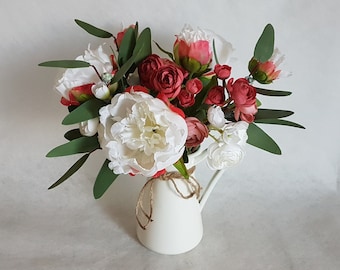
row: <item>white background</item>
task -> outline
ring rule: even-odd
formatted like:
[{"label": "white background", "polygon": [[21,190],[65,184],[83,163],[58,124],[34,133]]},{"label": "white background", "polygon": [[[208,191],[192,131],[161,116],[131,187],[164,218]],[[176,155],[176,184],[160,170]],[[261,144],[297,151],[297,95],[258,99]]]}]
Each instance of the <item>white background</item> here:
[{"label": "white background", "polygon": [[[118,0],[114,1],[36,0],[26,1],[2,0],[0,10],[0,154],[0,269],[198,269],[263,269],[287,270],[340,269],[340,239],[339,196],[337,188],[339,177],[338,169],[340,148],[339,139],[338,101],[340,97],[339,68],[340,59],[339,16],[339,3],[333,0],[270,0],[170,1]],[[294,110],[295,114],[289,119],[305,125],[306,130],[277,126],[262,127],[282,146],[283,156],[275,156],[249,146],[246,158],[241,165],[226,172],[214,191],[203,212],[205,235],[200,245],[191,252],[174,257],[155,254],[141,246],[136,239],[135,232],[134,205],[145,178],[120,177],[100,201],[92,198],[92,185],[102,161],[101,155],[93,156],[83,168],[67,182],[53,190],[46,190],[78,157],[48,159],[44,156],[50,149],[64,142],[63,133],[68,129],[60,124],[67,111],[59,102],[60,97],[53,89],[59,70],[37,67],[40,62],[56,59],[72,59],[81,54],[89,43],[96,45],[105,42],[89,35],[74,23],[75,17],[115,33],[121,29],[121,23],[126,26],[138,21],[141,28],[151,26],[154,39],[171,51],[175,33],[179,33],[185,23],[213,30],[232,43],[235,49],[231,63],[234,77],[247,75],[247,64],[258,37],[267,23],[272,23],[276,31],[276,44],[286,56],[285,69],[292,72],[294,76],[274,82],[272,88],[294,91],[291,97],[262,99],[263,107]],[[203,186],[207,177],[206,169],[202,168],[198,177]]]}]

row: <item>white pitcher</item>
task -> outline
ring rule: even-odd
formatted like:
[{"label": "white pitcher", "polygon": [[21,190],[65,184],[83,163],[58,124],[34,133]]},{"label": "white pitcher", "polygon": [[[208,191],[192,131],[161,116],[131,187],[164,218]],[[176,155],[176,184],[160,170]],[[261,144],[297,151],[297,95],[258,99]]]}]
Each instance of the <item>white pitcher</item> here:
[{"label": "white pitcher", "polygon": [[[202,196],[199,196],[200,192],[200,185],[195,181],[194,172],[190,177],[189,181],[178,175],[177,177],[169,176],[168,180],[152,179],[148,181],[142,190],[136,207],[137,229],[137,236],[140,242],[146,247],[151,250],[161,254],[173,255],[184,253],[193,249],[200,243],[203,235],[203,228],[201,212],[211,192],[223,171],[217,171],[210,180],[208,185]],[[186,168],[191,168],[206,158],[206,151],[199,151],[190,155]]]}]

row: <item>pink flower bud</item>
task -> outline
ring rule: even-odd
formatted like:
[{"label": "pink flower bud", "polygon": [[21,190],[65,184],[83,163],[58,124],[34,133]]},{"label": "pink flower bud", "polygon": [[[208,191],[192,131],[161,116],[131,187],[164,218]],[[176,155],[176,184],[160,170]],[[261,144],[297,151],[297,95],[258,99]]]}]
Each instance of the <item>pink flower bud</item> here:
[{"label": "pink flower bud", "polygon": [[188,135],[185,146],[190,147],[196,147],[200,145],[203,141],[204,139],[208,137],[209,133],[209,131],[206,125],[205,125],[196,118],[194,117],[189,117],[185,119],[188,127]]},{"label": "pink flower bud", "polygon": [[186,26],[178,36],[174,44],[174,50],[175,62],[183,67],[187,70],[192,73],[203,72],[207,69],[212,59],[212,51],[210,47],[210,42],[207,36],[203,31],[199,30],[195,31],[190,27]]}]

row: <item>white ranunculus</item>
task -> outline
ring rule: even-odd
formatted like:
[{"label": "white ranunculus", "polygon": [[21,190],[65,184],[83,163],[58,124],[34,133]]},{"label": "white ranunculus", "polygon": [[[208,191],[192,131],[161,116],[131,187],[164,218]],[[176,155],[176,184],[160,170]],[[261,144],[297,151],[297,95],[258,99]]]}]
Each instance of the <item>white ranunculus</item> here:
[{"label": "white ranunculus", "polygon": [[207,116],[209,123],[213,126],[217,128],[221,128],[225,125],[226,121],[224,114],[220,106],[212,106],[208,109],[207,114]]},{"label": "white ranunculus", "polygon": [[105,100],[110,98],[110,91],[106,84],[103,82],[99,82],[91,87],[91,90],[95,97],[102,100]]},{"label": "white ranunculus", "polygon": [[215,170],[220,170],[233,166],[237,164],[243,159],[244,155],[245,154],[243,149],[240,145],[236,144],[229,144],[214,142],[208,148],[207,164],[210,169]]},{"label": "white ranunculus", "polygon": [[107,157],[110,161],[109,168],[117,174],[141,174],[148,177],[152,176],[157,172],[173,164],[182,156],[188,132],[185,120],[180,116],[169,109],[163,101],[143,92],[135,92],[129,93],[125,92],[114,96],[110,104],[100,109],[100,125],[98,131],[98,136],[101,147],[107,153]]},{"label": "white ranunculus", "polygon": [[223,132],[222,136],[223,142],[229,144],[237,144],[243,147],[246,143],[248,138],[247,131],[249,125],[247,122],[243,121],[240,121],[236,122],[232,122],[228,123],[222,128]]},{"label": "white ranunculus", "polygon": [[[91,83],[96,83],[100,82],[100,79],[93,68],[94,67],[89,67],[85,68],[75,68],[67,69],[64,73],[61,79],[59,79],[55,89],[65,98],[68,99],[69,97],[69,90],[74,87],[83,85]],[[96,67],[99,74],[107,73],[111,73],[113,69],[110,58],[103,50],[102,46],[99,46],[96,50],[91,50],[89,44],[88,48],[83,55],[77,57],[76,60],[85,61]]]},{"label": "white ranunculus", "polygon": [[86,121],[84,121],[79,124],[79,128],[80,132],[83,136],[92,136],[96,134],[98,129],[99,122],[99,118],[94,118]]}]

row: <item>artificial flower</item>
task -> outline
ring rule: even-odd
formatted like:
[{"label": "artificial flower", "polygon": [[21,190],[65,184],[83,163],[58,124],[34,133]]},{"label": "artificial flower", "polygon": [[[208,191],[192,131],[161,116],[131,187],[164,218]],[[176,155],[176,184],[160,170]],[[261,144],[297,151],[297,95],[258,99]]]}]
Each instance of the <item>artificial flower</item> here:
[{"label": "artificial flower", "polygon": [[100,125],[98,129],[99,141],[101,146],[106,153],[110,162],[108,166],[116,174],[141,174],[145,176],[151,177],[159,171],[173,164],[182,156],[188,133],[188,129],[185,120],[180,116],[169,109],[163,101],[143,92],[126,92],[121,94],[116,94],[112,99],[111,104],[105,106],[100,109]]},{"label": "artificial flower", "polygon": [[247,131],[249,125],[247,122],[243,121],[240,121],[236,122],[230,122],[224,125],[222,129],[223,132],[222,137],[223,142],[227,144],[237,144],[241,146],[245,146],[248,138]]},{"label": "artificial flower", "polygon": [[[254,57],[250,60],[248,65],[248,69],[253,78],[254,79],[260,83],[264,84],[268,84],[273,82],[275,80],[282,76],[282,71],[278,69],[279,65],[283,62],[285,57],[280,52],[278,49],[275,49],[271,58],[267,61],[262,63],[262,62],[257,61]],[[288,75],[287,72],[286,75]]]},{"label": "artificial flower", "polygon": [[210,169],[215,170],[220,170],[225,169],[229,167],[231,167],[239,163],[243,158],[245,154],[244,150],[240,145],[231,143],[232,144],[228,144],[219,142],[213,142],[208,148],[207,164]]},{"label": "artificial flower", "polygon": [[231,71],[231,67],[227,65],[224,65],[216,64],[214,68],[214,71],[219,79],[224,80],[228,79],[230,77]]},{"label": "artificial flower", "polygon": [[[101,82],[101,79],[95,71],[93,67],[86,67],[88,68],[67,69],[64,73],[61,79],[59,79],[57,84],[56,89],[66,100],[69,100],[69,92],[76,87],[91,84],[95,84]],[[90,45],[83,55],[77,57],[76,60],[87,61],[90,65],[94,66],[99,74],[110,73],[113,71],[113,68],[110,55],[105,53],[102,46],[99,46],[96,50],[91,50]]]},{"label": "artificial flower", "polygon": [[99,119],[97,116],[96,118],[90,119],[86,121],[81,122],[79,125],[79,129],[80,133],[84,136],[89,136],[87,137],[94,136],[97,132],[99,123]]},{"label": "artificial flower", "polygon": [[180,68],[175,65],[171,64],[165,64],[161,66],[153,73],[152,80],[152,84],[155,90],[162,93],[170,99],[172,99],[176,97],[179,93],[182,87],[182,84],[185,77],[185,75]]},{"label": "artificial flower", "polygon": [[223,109],[219,106],[213,105],[214,106],[210,106],[207,112],[207,118],[210,124],[214,127],[219,129],[225,126],[226,121],[224,113],[222,110]]},{"label": "artificial flower", "polygon": [[240,119],[249,123],[253,122],[255,117],[254,115],[257,113],[256,100],[256,90],[253,86],[249,84],[248,80],[244,78],[240,78],[235,81],[235,83],[232,77],[231,79],[229,79],[227,84],[227,88],[236,107],[234,113],[235,120],[237,121]]},{"label": "artificial flower", "polygon": [[188,129],[188,136],[185,144],[187,148],[195,147],[199,146],[203,141],[203,140],[207,138],[209,134],[209,131],[206,125],[201,122],[201,121],[194,117],[188,117],[185,119]]},{"label": "artificial flower", "polygon": [[212,59],[212,49],[210,44],[210,40],[207,34],[203,31],[199,29],[195,30],[187,25],[183,28],[182,32],[178,35],[176,40],[174,44],[174,49],[175,62],[183,67],[188,71],[192,73],[204,72],[208,67]]},{"label": "artificial flower", "polygon": [[212,105],[223,106],[225,102],[225,91],[223,87],[221,86],[214,86],[209,90],[206,100],[205,98],[205,103],[209,105]]}]

